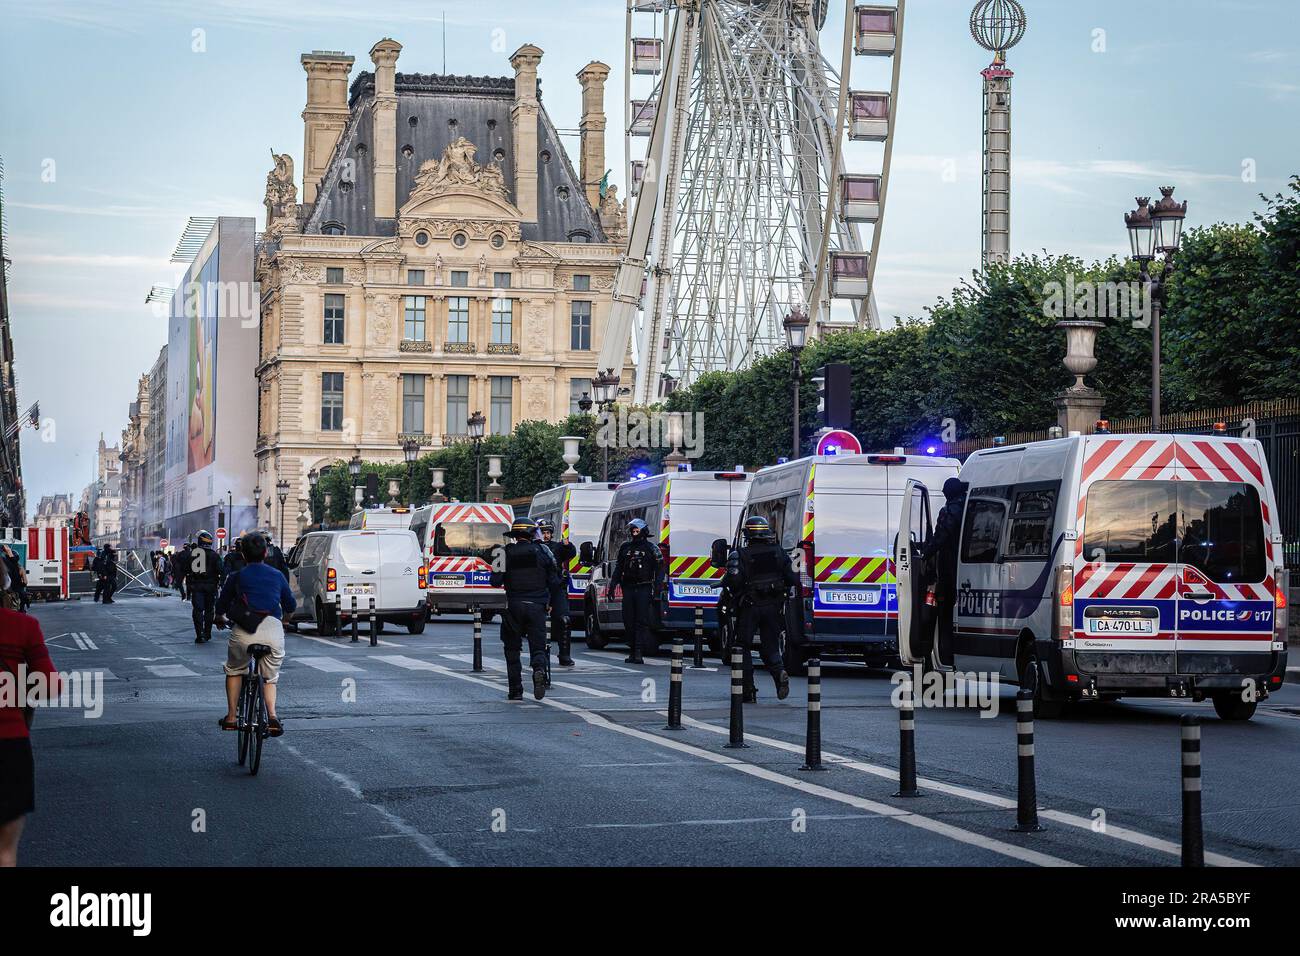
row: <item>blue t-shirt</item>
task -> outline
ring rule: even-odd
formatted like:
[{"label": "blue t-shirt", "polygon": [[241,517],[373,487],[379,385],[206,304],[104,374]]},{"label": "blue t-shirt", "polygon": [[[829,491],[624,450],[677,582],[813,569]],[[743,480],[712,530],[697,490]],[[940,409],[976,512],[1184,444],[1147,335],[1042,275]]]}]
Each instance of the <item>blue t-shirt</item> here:
[{"label": "blue t-shirt", "polygon": [[293,612],[297,607],[285,576],[272,566],[258,562],[249,564],[226,579],[215,608],[217,614],[226,614],[235,598],[236,590],[243,594],[251,610],[269,613],[278,619],[282,619],[282,612]]}]

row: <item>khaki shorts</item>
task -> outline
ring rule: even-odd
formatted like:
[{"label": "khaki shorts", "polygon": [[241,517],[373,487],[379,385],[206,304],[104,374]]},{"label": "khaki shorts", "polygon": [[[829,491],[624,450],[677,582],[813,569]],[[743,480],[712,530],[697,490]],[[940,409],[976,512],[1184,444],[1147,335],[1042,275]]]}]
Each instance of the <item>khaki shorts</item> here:
[{"label": "khaki shorts", "polygon": [[264,618],[257,630],[251,634],[232,623],[225,673],[230,676],[239,676],[247,671],[250,657],[248,647],[259,643],[271,648],[271,653],[260,659],[259,668],[261,676],[266,683],[274,683],[278,681],[280,668],[285,658],[283,625],[279,619],[269,616]]}]

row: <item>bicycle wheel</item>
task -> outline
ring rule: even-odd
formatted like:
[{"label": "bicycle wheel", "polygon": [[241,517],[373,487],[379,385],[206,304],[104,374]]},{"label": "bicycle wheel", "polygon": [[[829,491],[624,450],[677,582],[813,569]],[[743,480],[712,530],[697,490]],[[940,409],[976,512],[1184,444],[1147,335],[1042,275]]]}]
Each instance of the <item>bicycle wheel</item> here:
[{"label": "bicycle wheel", "polygon": [[242,677],[237,711],[238,741],[238,764],[243,767],[248,753],[250,741],[250,681],[247,674]]},{"label": "bicycle wheel", "polygon": [[252,695],[251,718],[252,750],[249,769],[251,775],[256,775],[260,767],[263,743],[269,731],[267,712],[263,693],[262,680],[259,676],[252,679]]}]

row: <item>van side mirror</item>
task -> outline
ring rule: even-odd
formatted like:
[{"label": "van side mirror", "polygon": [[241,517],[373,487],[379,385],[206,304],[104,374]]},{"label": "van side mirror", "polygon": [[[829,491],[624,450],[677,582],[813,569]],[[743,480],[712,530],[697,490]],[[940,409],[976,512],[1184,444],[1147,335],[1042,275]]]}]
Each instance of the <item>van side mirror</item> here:
[{"label": "van side mirror", "polygon": [[710,563],[714,568],[725,569],[727,564],[729,555],[727,539],[719,538],[713,541],[711,549]]},{"label": "van side mirror", "polygon": [[595,551],[591,541],[583,541],[580,546],[580,560],[583,565],[590,567],[596,563],[595,555]]}]

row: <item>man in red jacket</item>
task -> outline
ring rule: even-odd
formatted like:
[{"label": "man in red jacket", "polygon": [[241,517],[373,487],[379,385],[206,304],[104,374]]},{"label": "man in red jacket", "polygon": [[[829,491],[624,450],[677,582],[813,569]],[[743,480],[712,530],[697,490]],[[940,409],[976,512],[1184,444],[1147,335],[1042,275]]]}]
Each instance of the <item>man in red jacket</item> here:
[{"label": "man in red jacket", "polygon": [[[18,702],[20,706],[6,706],[0,702],[0,867],[14,867],[17,862],[17,847],[27,814],[34,810],[35,798],[34,766],[28,726],[30,713],[21,703],[31,703],[26,686],[27,678],[39,672],[44,675],[50,696],[58,693],[58,675],[48,653],[38,621],[33,617],[0,607],[0,681],[8,684],[0,698],[6,703]],[[7,586],[7,573],[0,563],[0,590]]]}]

